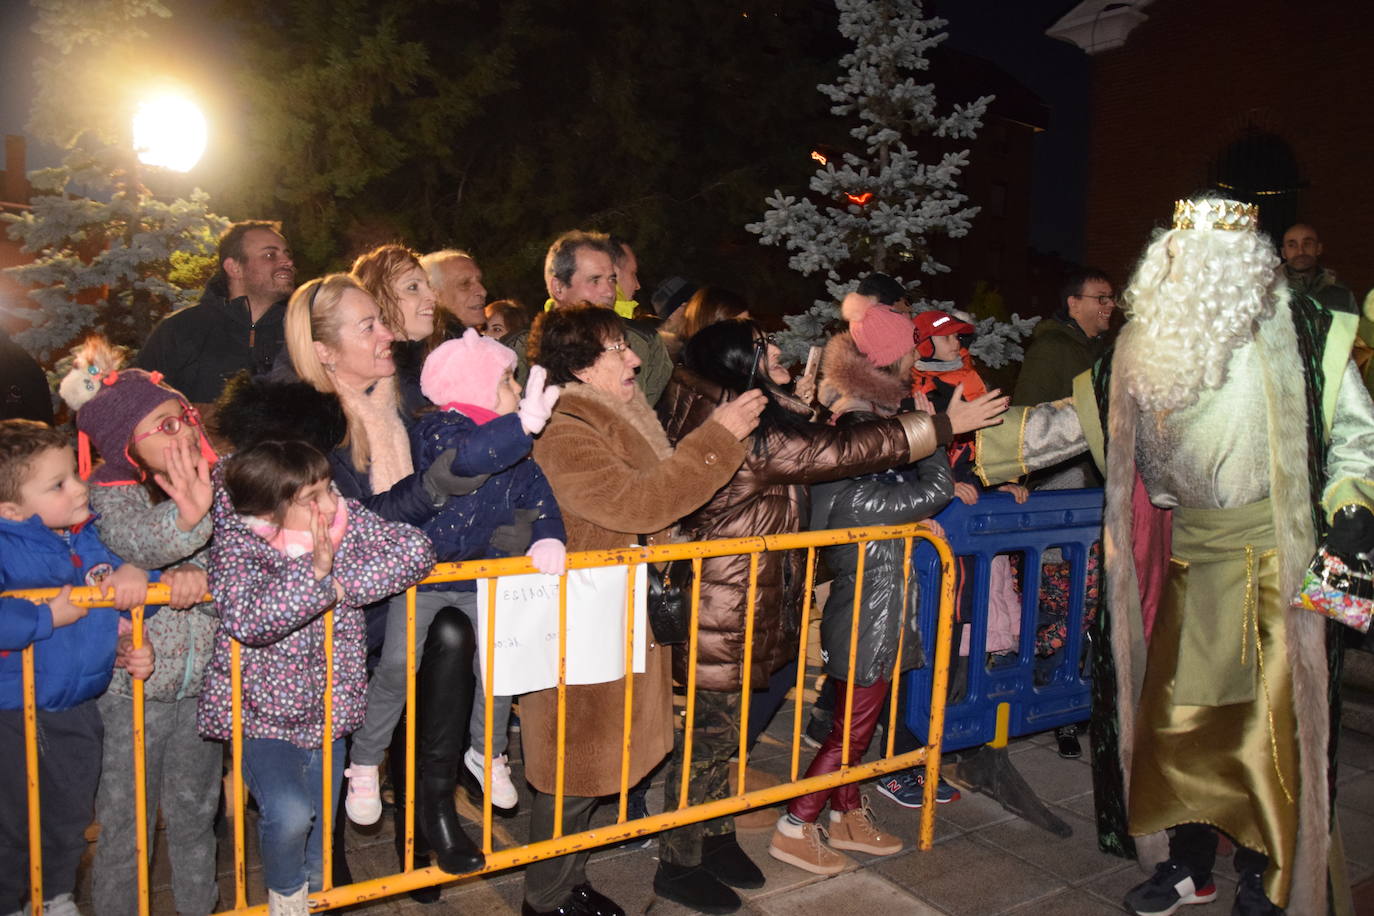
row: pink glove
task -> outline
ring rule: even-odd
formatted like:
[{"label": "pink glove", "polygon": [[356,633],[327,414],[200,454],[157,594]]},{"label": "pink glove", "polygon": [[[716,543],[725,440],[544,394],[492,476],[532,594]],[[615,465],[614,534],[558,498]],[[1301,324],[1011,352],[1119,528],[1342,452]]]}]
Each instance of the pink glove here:
[{"label": "pink glove", "polygon": [[564,543],[554,538],[544,538],[533,543],[527,553],[533,564],[541,573],[551,575],[560,575],[566,572],[566,548]]},{"label": "pink glove", "polygon": [[560,394],[560,389],[555,386],[545,388],[546,372],[543,366],[536,365],[531,367],[523,399],[519,402],[518,413],[524,431],[532,437],[541,432],[550,416]]}]

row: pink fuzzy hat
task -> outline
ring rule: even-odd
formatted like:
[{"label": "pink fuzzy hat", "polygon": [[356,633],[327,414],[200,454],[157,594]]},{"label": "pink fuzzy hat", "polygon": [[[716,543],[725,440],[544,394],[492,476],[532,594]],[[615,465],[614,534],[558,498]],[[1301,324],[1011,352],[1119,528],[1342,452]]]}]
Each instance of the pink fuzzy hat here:
[{"label": "pink fuzzy hat", "polygon": [[492,410],[498,407],[498,387],[505,373],[516,366],[515,352],[494,339],[482,336],[474,329],[468,328],[462,337],[444,342],[426,358],[420,377],[421,392],[435,405],[442,406],[452,403],[468,404]]},{"label": "pink fuzzy hat", "polygon": [[915,326],[910,319],[893,311],[889,306],[878,303],[876,297],[850,293],[845,298],[841,307],[842,316],[848,322],[851,336],[859,350],[877,367],[886,367],[896,362],[915,348]]}]

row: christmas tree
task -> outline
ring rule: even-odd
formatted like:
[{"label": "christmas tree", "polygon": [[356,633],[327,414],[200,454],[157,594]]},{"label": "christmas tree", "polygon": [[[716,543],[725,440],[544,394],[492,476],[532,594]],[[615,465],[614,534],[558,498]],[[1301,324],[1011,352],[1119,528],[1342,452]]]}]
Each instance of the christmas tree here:
[{"label": "christmas tree", "polygon": [[31,325],[15,336],[19,343],[48,362],[90,329],[99,331],[116,344],[139,348],[156,321],[169,311],[193,301],[206,273],[214,267],[215,237],[228,223],[208,210],[208,196],[197,190],[187,198],[159,200],[143,184],[159,177],[152,168],[139,168],[128,134],[134,101],[123,94],[130,85],[152,85],[157,58],[142,24],[170,15],[156,0],[116,0],[96,6],[74,0],[41,0],[35,30],[48,48],[35,69],[37,90],[29,127],[30,135],[64,148],[62,166],[30,172],[33,195],[28,212],[4,215],[9,235],[36,259],[7,271],[30,290],[27,304],[11,310]]},{"label": "christmas tree", "polygon": [[[943,19],[923,17],[920,0],[836,0],[841,36],[854,43],[854,49],[840,59],[841,78],[817,88],[833,102],[831,113],[859,120],[848,133],[863,145],[864,155],[848,152],[824,162],[809,181],[815,198],[773,193],[763,219],[747,226],[766,245],[784,246],[791,253],[788,266],[806,276],[821,272],[829,295],[800,315],[786,316],[787,329],[778,336],[785,357],[798,361],[841,325],[838,304],[870,271],[891,275],[907,289],[915,311],[953,306],[921,296],[919,278],[903,278],[902,271],[930,276],[949,271],[930,252],[929,239],[939,236],[958,238],[966,235],[977,210],[958,189],[958,178],[970,159],[968,150],[948,151],[929,163],[907,144],[922,136],[953,140],[974,138],[992,98],[985,96],[938,114],[934,84],[918,82],[915,75],[929,69],[928,53],[945,38]],[[980,321],[978,338],[969,350],[991,366],[1021,357],[1019,342],[1035,321]]]}]

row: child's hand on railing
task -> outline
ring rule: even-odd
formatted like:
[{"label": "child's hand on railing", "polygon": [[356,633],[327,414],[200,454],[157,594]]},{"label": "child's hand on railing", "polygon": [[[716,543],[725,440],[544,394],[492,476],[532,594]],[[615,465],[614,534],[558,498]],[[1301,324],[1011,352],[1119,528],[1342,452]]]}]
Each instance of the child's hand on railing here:
[{"label": "child's hand on railing", "polygon": [[167,606],[173,609],[186,609],[198,603],[208,590],[208,577],[206,571],[196,564],[186,563],[164,573],[161,581],[169,587],[170,596]]},{"label": "child's hand on railing", "polygon": [[1012,494],[1017,504],[1024,504],[1028,499],[1030,494],[1028,489],[1020,484],[1012,483],[1008,483],[1002,485],[997,488],[1000,492],[1004,492]]},{"label": "child's hand on railing", "polygon": [[102,596],[107,597],[113,593],[112,605],[119,610],[127,610],[145,603],[148,589],[148,575],[146,571],[130,564],[124,564],[100,582],[99,587]]},{"label": "child's hand on railing", "polygon": [[966,505],[970,506],[974,505],[978,502],[979,496],[978,490],[974,485],[964,482],[955,482],[954,486],[955,496]]},{"label": "child's hand on railing", "polygon": [[947,539],[945,531],[940,523],[933,519],[926,519],[921,523],[935,536],[941,539]]},{"label": "child's hand on railing", "polygon": [[145,681],[153,672],[155,661],[154,651],[151,643],[146,642],[140,648],[134,648],[131,635],[120,636],[117,646],[115,665],[126,669],[132,678]]},{"label": "child's hand on railing", "polygon": [[53,629],[71,624],[87,616],[87,608],[71,603],[70,596],[72,586],[64,585],[57,596],[47,602],[51,613]]},{"label": "child's hand on railing", "polygon": [[543,574],[554,575],[561,575],[566,572],[566,547],[564,543],[554,538],[544,538],[531,544],[527,554],[536,568]]}]

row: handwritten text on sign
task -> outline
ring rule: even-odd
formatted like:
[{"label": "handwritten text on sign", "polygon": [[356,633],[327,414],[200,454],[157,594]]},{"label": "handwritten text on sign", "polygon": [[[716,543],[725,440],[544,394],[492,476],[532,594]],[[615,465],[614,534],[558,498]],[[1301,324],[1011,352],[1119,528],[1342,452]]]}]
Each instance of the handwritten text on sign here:
[{"label": "handwritten text on sign", "polygon": [[[483,674],[488,670],[488,606],[490,590],[495,587],[494,696],[512,696],[556,686],[558,681],[559,577],[539,573],[478,580],[478,644]],[[566,684],[592,684],[618,680],[624,676],[628,578],[625,567],[605,567],[568,571]],[[635,567],[633,671],[644,672],[647,627],[645,570],[642,564]]]}]

